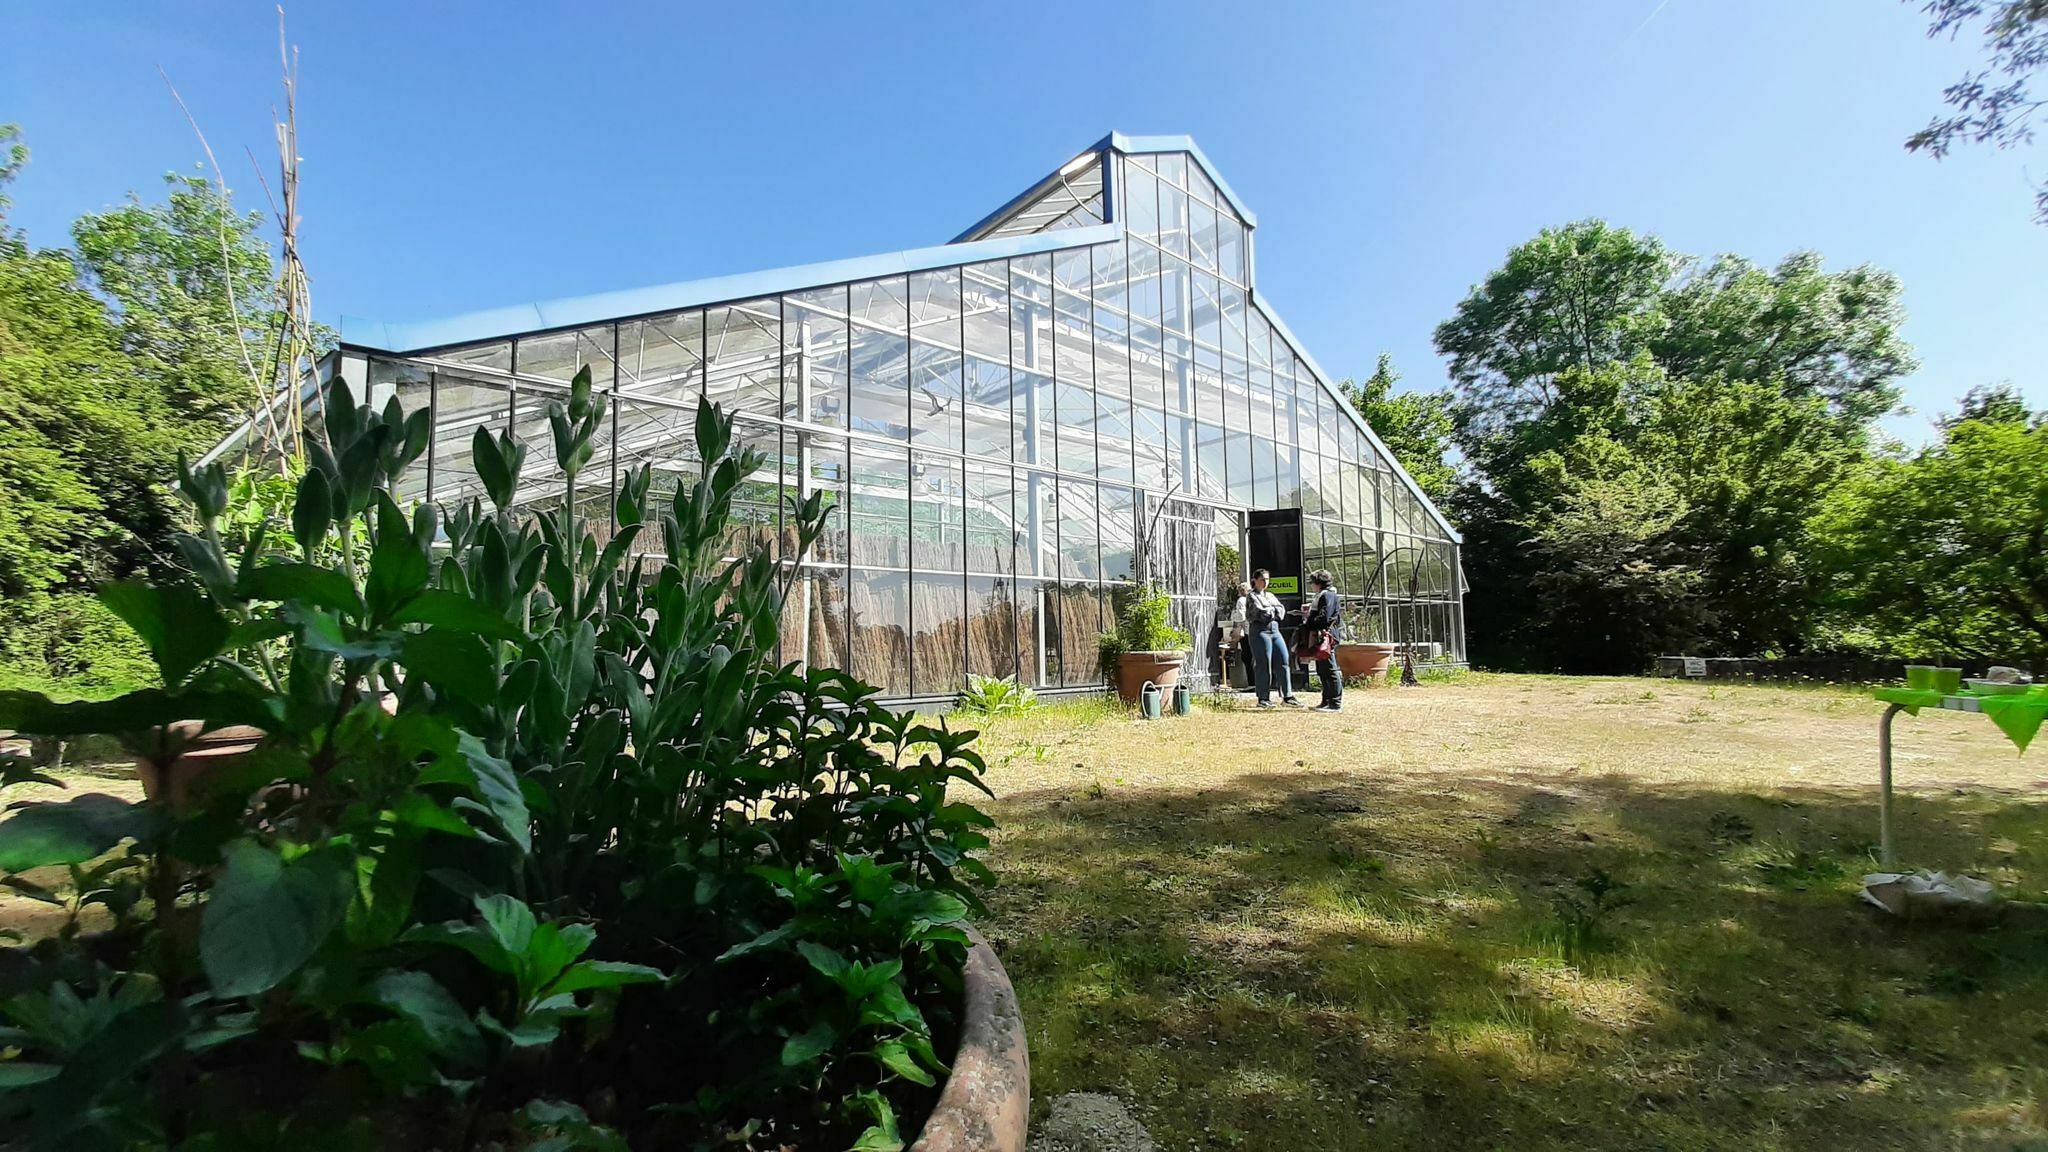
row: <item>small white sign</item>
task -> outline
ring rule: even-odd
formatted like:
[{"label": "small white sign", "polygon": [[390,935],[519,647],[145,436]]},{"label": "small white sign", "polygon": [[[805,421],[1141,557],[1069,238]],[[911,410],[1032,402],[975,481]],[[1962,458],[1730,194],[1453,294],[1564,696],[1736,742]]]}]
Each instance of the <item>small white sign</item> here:
[{"label": "small white sign", "polygon": [[1689,678],[1705,678],[1707,674],[1706,659],[1699,657],[1683,657],[1684,667],[1684,675]]}]

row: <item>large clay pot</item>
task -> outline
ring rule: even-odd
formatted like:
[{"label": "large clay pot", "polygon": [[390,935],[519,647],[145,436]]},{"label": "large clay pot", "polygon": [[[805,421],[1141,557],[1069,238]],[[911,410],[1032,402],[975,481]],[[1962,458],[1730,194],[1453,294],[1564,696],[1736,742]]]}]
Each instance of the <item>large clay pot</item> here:
[{"label": "large clay pot", "polygon": [[193,785],[209,771],[253,750],[265,736],[261,730],[250,726],[228,726],[204,732],[200,721],[182,721],[170,726],[174,733],[191,741],[183,753],[161,772],[149,760],[138,760],[136,769],[146,797],[152,801],[166,802],[175,813],[187,809]]},{"label": "large clay pot", "polygon": [[1025,1152],[1029,1120],[1029,1065],[1026,1034],[1016,993],[998,957],[972,927],[967,929],[972,941],[963,971],[964,1015],[960,1044],[941,1097],[909,1152]]},{"label": "large clay pot", "polygon": [[1115,685],[1120,698],[1129,704],[1138,701],[1143,684],[1150,681],[1164,691],[1177,683],[1186,655],[1184,651],[1155,651],[1151,652],[1125,652],[1119,656]]},{"label": "large clay pot", "polygon": [[1392,659],[1398,650],[1398,646],[1393,644],[1369,643],[1340,643],[1336,649],[1336,661],[1340,674],[1347,680],[1359,677],[1372,677],[1384,675]]}]

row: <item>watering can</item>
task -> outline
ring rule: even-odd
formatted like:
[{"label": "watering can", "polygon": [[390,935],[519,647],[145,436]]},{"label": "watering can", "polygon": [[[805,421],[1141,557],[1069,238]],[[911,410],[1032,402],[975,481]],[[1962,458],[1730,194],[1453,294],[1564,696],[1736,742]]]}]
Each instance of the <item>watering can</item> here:
[{"label": "watering can", "polygon": [[1192,691],[1190,685],[1185,682],[1180,682],[1174,686],[1172,708],[1173,714],[1177,716],[1189,716],[1192,711]]},{"label": "watering can", "polygon": [[1140,712],[1142,717],[1149,720],[1155,720],[1161,718],[1162,700],[1162,692],[1154,682],[1147,680],[1142,686],[1140,692]]}]

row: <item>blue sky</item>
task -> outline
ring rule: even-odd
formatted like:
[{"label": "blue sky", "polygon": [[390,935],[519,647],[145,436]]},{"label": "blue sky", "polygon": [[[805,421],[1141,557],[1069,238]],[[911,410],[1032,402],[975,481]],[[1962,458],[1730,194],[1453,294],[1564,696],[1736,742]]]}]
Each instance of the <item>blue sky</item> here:
[{"label": "blue sky", "polygon": [[[1540,5],[1500,2],[1419,5],[984,4],[572,5],[363,3],[293,5],[291,37],[301,48],[304,233],[317,313],[410,322],[508,304],[940,243],[1108,131],[1192,134],[1259,216],[1257,283],[1329,371],[1363,375],[1386,349],[1415,388],[1443,381],[1429,334],[1510,247],[1545,226],[1598,215],[1699,255],[1730,250],[1770,264],[1797,247],[1818,249],[1835,268],[1870,261],[1900,275],[1920,360],[1896,434],[1923,440],[1927,420],[1972,385],[2007,379],[2048,406],[2048,229],[2031,223],[2028,179],[2048,169],[2048,146],[2031,155],[1969,149],[1941,163],[1904,153],[1900,141],[1938,109],[1938,91],[1978,61],[1976,43],[1928,42],[1917,6],[1873,0],[1625,0]],[[0,119],[21,122],[35,157],[14,192],[14,218],[41,245],[63,244],[69,220],[198,162],[199,148],[156,72],[167,71],[209,134],[245,207],[262,203],[245,146],[269,163],[268,110],[277,97],[273,5],[226,3],[17,5],[7,14]]]}]

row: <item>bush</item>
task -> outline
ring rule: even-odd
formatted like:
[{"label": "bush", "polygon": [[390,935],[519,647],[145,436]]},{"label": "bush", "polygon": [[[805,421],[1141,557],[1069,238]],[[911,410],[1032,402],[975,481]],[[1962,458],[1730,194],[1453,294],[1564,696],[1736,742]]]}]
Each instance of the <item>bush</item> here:
[{"label": "bush", "polygon": [[994,715],[1022,713],[1033,709],[1037,703],[1035,692],[1012,677],[997,677],[972,674],[968,677],[968,686],[960,698],[959,704],[962,710]]},{"label": "bush", "polygon": [[1165,590],[1155,585],[1147,584],[1130,595],[1119,612],[1116,629],[1098,634],[1098,671],[1107,679],[1113,678],[1120,658],[1125,652],[1185,651],[1190,645],[1189,633],[1170,625],[1171,601]]},{"label": "bush", "polygon": [[[400,509],[388,487],[427,446],[427,414],[362,408],[337,390],[282,529],[258,525],[244,550],[221,547],[230,484],[219,468],[180,476],[202,530],[177,542],[192,584],[111,584],[101,600],[145,640],[164,685],[99,704],[58,705],[33,692],[0,692],[0,726],[54,735],[120,731],[145,769],[161,778],[191,744],[188,720],[260,730],[258,750],[138,805],[92,795],[23,807],[0,824],[0,869],[16,890],[66,906],[74,927],[0,966],[0,1010],[15,1057],[0,1062],[0,1123],[35,1147],[346,1147],[895,1146],[932,1102],[957,1030],[961,975],[989,818],[948,794],[955,782],[982,788],[972,734],[886,712],[873,689],[833,670],[777,666],[773,654],[793,573],[763,552],[722,560],[734,492],[763,459],[732,450],[733,421],[712,405],[697,412],[698,476],[656,507],[646,468],[620,478],[613,537],[602,547],[580,518],[576,483],[604,420],[585,371],[550,413],[567,499],[537,515],[512,509],[527,446],[479,430],[471,453],[491,506]],[[825,513],[817,497],[791,508],[802,547],[818,537]],[[95,937],[74,930],[85,906],[105,906],[114,926]],[[69,863],[71,883],[46,891],[23,872]],[[655,526],[668,558],[655,566],[631,550]],[[25,762],[8,760],[0,784],[38,778]]]},{"label": "bush", "polygon": [[101,698],[157,683],[157,673],[146,648],[122,620],[91,595],[62,592],[22,598],[0,609],[0,687],[33,688],[71,697]]}]

